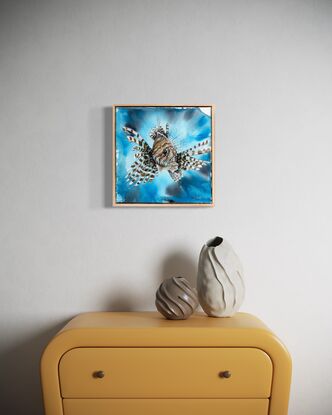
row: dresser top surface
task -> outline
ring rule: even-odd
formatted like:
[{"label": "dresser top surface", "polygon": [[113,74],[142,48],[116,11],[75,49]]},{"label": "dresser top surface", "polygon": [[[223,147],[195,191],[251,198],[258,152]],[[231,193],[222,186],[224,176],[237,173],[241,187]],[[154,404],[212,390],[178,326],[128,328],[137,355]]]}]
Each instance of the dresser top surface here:
[{"label": "dresser top surface", "polygon": [[263,322],[253,315],[246,313],[238,313],[232,317],[226,318],[219,318],[209,317],[202,313],[194,313],[188,320],[168,320],[161,316],[158,312],[148,311],[140,312],[92,312],[80,314],[71,320],[63,329],[62,331],[74,329],[87,329],[91,328],[96,329],[149,329],[168,328],[185,330],[186,329],[262,329],[269,330]]},{"label": "dresser top surface", "polygon": [[47,348],[45,356],[52,356],[56,361],[65,351],[80,347],[248,347],[259,348],[267,352],[271,356],[284,355],[288,353],[277,337],[259,318],[247,313],[239,313],[229,318],[217,318],[209,317],[202,313],[196,313],[186,320],[167,320],[157,312],[148,311],[144,312],[96,312],[80,314],[74,318],[52,339]]}]

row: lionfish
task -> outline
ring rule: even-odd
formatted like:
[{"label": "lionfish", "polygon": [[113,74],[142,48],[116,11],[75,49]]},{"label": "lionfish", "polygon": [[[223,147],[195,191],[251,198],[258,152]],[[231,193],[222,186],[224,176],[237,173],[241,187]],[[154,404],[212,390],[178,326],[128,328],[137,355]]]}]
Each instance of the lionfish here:
[{"label": "lionfish", "polygon": [[165,129],[160,125],[152,129],[149,134],[153,142],[152,149],[138,132],[131,128],[123,126],[123,130],[126,134],[129,141],[136,144],[133,148],[135,152],[135,162],[131,165],[127,175],[127,180],[130,184],[135,186],[153,181],[160,171],[167,170],[171,178],[176,182],[180,180],[183,175],[183,171],[192,170],[199,170],[209,162],[200,160],[192,156],[208,153],[211,151],[211,147],[207,147],[209,140],[207,139],[200,142],[186,150],[178,152],[169,133],[169,126],[167,123]]}]

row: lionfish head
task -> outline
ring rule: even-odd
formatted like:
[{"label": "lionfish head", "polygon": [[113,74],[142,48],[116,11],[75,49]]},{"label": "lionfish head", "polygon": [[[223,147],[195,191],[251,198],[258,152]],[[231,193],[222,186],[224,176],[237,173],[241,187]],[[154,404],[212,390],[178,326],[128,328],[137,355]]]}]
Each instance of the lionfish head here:
[{"label": "lionfish head", "polygon": [[176,161],[177,156],[177,152],[169,136],[169,128],[167,123],[165,129],[161,126],[156,127],[151,130],[150,135],[154,142],[152,149],[152,156],[157,165],[162,168],[173,171],[177,169],[178,165]]}]

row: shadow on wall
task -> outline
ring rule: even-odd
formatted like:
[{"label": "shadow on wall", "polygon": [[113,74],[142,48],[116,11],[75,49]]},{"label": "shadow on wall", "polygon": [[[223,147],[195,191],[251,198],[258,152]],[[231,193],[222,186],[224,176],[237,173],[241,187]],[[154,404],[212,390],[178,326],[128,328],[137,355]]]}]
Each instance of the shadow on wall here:
[{"label": "shadow on wall", "polygon": [[[1,395],[0,400],[0,413],[7,415],[44,415],[40,379],[40,359],[44,349],[51,339],[68,321],[61,321],[57,325],[37,332],[29,337],[7,349],[0,352],[1,369],[0,374]],[[190,255],[178,249],[168,254],[161,263],[156,275],[156,290],[162,281],[173,276],[183,276],[190,282],[192,286],[196,286],[196,280],[197,264]],[[141,297],[135,293],[128,293],[128,290],[123,289],[115,292],[105,301],[103,309],[109,311],[133,311],[138,309],[142,309],[142,305],[146,304],[146,298],[143,291]]]},{"label": "shadow on wall", "polygon": [[17,344],[8,350],[2,351],[0,353],[1,368],[0,375],[1,394],[0,413],[6,415],[44,415],[40,378],[40,360],[42,352],[52,337],[65,325],[67,321],[63,321],[55,326],[36,333],[32,336]]},{"label": "shadow on wall", "polygon": [[180,276],[186,278],[192,287],[196,287],[197,264],[192,257],[185,252],[183,252],[179,249],[169,253],[164,259],[161,265],[159,273],[159,284],[165,280],[172,277],[176,277]]},{"label": "shadow on wall", "polygon": [[89,207],[93,209],[99,209],[112,207],[112,147],[112,124],[113,120],[112,107],[101,108],[91,108],[89,112],[89,172]]},{"label": "shadow on wall", "polygon": [[112,148],[113,120],[113,116],[112,107],[105,107],[104,110],[104,207],[108,208],[112,206],[112,185],[113,181],[112,154]]},{"label": "shadow on wall", "polygon": [[[106,311],[125,312],[139,310],[144,310],[147,304],[149,304],[148,310],[149,309],[155,310],[154,302],[155,300],[155,293],[162,282],[169,278],[179,276],[186,278],[192,287],[196,287],[197,261],[190,255],[179,248],[178,250],[171,251],[162,261],[156,271],[156,280],[151,282],[151,285],[148,290],[143,287],[138,291],[129,284],[123,287],[106,293],[100,301],[101,308]],[[128,276],[117,276],[118,279],[128,280]]]},{"label": "shadow on wall", "polygon": [[100,302],[103,304],[102,309],[106,311],[119,312],[128,312],[137,310],[141,308],[141,298],[135,293],[130,293],[127,288],[125,289],[119,289],[111,294],[107,294],[105,301]]}]

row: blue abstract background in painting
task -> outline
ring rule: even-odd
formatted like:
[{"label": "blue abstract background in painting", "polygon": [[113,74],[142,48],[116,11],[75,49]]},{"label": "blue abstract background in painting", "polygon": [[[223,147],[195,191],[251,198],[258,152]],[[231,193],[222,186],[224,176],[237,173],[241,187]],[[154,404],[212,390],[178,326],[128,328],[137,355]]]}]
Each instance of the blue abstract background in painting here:
[{"label": "blue abstract background in painting", "polygon": [[115,138],[116,156],[116,203],[138,203],[169,204],[173,203],[182,204],[212,204],[212,157],[211,153],[193,156],[208,163],[198,171],[191,170],[185,171],[183,176],[178,182],[174,182],[167,171],[161,171],[152,182],[135,186],[130,184],[126,179],[127,173],[135,159],[134,143],[129,142],[122,127],[130,127],[137,131],[152,149],[153,141],[149,135],[151,129],[159,125],[164,127],[168,122],[170,134],[178,152],[186,150],[204,139],[208,139],[211,148],[212,123],[211,118],[211,107],[116,107],[115,116],[115,122],[116,134]]}]

